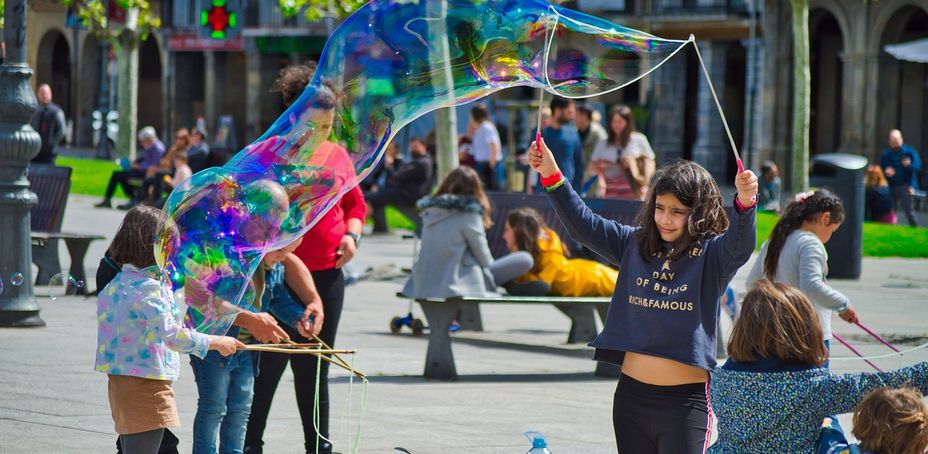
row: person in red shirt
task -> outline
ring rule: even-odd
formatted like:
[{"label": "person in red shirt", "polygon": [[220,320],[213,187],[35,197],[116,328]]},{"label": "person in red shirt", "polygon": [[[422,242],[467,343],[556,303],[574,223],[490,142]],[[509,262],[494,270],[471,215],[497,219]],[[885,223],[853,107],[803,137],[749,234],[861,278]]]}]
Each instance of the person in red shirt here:
[{"label": "person in red shirt", "polygon": [[[326,140],[314,149],[309,159],[310,167],[329,174],[321,176],[336,182],[327,190],[353,185],[318,221],[303,237],[303,243],[295,250],[295,254],[310,270],[324,309],[324,322],[318,338],[333,347],[343,305],[345,282],[342,267],[353,258],[357,249],[366,213],[366,206],[362,191],[357,185],[354,164],[345,148]],[[322,361],[319,389],[319,433],[315,430],[313,422],[317,358],[307,355],[289,355],[264,352],[261,356],[251,412],[246,432],[245,453],[263,453],[263,435],[272,400],[281,376],[288,363],[294,375],[296,396],[303,428],[306,452],[330,454],[333,446],[327,441],[329,424],[328,363]],[[313,76],[315,64],[291,66],[283,69],[275,85],[288,106],[297,99]],[[309,108],[316,134],[327,137],[334,119],[334,111]],[[280,322],[294,342],[312,342]],[[312,207],[311,216],[327,207]],[[306,187],[307,191],[323,188]]]}]

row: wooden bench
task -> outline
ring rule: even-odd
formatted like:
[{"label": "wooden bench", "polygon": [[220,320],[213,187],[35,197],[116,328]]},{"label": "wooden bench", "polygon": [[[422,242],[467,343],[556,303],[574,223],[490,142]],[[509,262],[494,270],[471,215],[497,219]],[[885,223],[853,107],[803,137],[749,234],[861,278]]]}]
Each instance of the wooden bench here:
[{"label": "wooden bench", "polygon": [[[424,374],[428,378],[447,380],[455,380],[457,376],[449,332],[452,321],[459,317],[459,312],[468,305],[483,304],[552,304],[571,319],[572,324],[568,337],[568,343],[591,342],[597,334],[593,307],[604,319],[611,297],[582,298],[562,297],[524,297],[507,295],[499,297],[460,297],[445,299],[416,299],[422,308],[429,324],[429,337]],[[614,368],[607,365],[597,365],[596,375],[615,376],[617,371],[609,370]]]},{"label": "wooden bench", "polygon": [[58,240],[64,240],[71,258],[70,275],[74,280],[67,280],[68,294],[86,294],[86,274],[83,263],[87,251],[91,242],[105,237],[98,235],[60,232],[70,187],[71,167],[32,164],[29,168],[28,175],[31,190],[37,195],[38,203],[32,207],[30,214],[31,220],[32,261],[37,265],[38,269],[35,285],[47,285],[55,275],[62,272],[59,257]]},{"label": "wooden bench", "polygon": [[[568,343],[584,343],[592,341],[597,335],[595,317],[597,312],[604,321],[610,297],[524,297],[508,296],[484,297],[425,298],[416,300],[422,307],[430,327],[429,341],[424,377],[453,381],[457,376],[448,329],[456,316],[463,329],[483,331],[482,317],[479,308],[479,304],[551,304],[570,318],[571,324],[567,339]],[[487,232],[488,243],[495,258],[510,253],[503,237],[507,216],[511,210],[521,207],[529,207],[537,210],[551,229],[555,230],[574,257],[581,257],[606,262],[601,257],[584,248],[570,237],[567,230],[559,220],[545,195],[535,194],[490,192],[493,225]],[[641,203],[637,201],[610,199],[588,199],[587,204],[595,212],[607,218],[618,220],[631,225]],[[615,377],[619,370],[611,365],[599,363],[596,370],[597,375]]]}]

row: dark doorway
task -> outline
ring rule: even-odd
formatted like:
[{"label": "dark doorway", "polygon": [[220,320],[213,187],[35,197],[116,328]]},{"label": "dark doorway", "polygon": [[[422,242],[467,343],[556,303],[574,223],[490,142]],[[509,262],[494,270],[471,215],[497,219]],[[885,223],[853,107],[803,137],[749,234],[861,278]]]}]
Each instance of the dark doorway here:
[{"label": "dark doorway", "polygon": [[811,86],[810,133],[810,154],[834,152],[839,150],[843,125],[842,111],[843,65],[840,55],[843,50],[843,37],[838,23],[832,14],[822,9],[813,9],[810,15],[810,42],[811,46],[810,63]]},{"label": "dark doorway", "polygon": [[162,66],[160,50],[157,42],[152,36],[140,43],[139,56],[139,83],[137,96],[138,100],[138,127],[153,126],[163,137],[171,137],[172,131],[164,131],[162,76]]}]

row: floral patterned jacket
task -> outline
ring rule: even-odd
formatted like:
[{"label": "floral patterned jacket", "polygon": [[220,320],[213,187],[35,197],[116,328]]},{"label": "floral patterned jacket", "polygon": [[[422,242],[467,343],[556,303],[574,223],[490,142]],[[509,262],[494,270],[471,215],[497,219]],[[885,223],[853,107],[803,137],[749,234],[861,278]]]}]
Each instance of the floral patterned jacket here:
[{"label": "floral patterned jacket", "polygon": [[98,347],[96,357],[95,370],[103,373],[172,381],[177,379],[179,374],[179,352],[192,354],[202,358],[206,355],[209,343],[208,336],[183,325],[172,292],[162,284],[157,266],[141,269],[126,263],[118,275],[99,292],[97,313],[98,327]]}]

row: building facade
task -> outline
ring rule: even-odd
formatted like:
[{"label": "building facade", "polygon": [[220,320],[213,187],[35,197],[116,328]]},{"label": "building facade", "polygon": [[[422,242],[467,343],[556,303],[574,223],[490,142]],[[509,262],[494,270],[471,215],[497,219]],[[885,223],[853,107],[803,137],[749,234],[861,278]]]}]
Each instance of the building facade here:
[{"label": "building facade", "polygon": [[[151,2],[164,25],[140,46],[139,125],[153,125],[165,137],[176,128],[193,126],[201,116],[212,133],[221,116],[231,116],[238,148],[259,136],[283,110],[279,96],[269,91],[281,67],[319,57],[335,21],[306,22],[301,14],[285,19],[276,0],[230,0],[225,3],[238,14],[237,25],[224,40],[203,38],[201,16],[212,4],[212,0],[178,0],[170,2]],[[884,46],[928,36],[928,0],[810,0],[812,106],[810,153],[847,152],[875,158],[885,145],[888,130],[901,128],[908,142],[922,152],[928,147],[928,65],[897,61],[883,50]],[[693,34],[731,126],[733,136],[748,164],[755,169],[767,158],[778,163],[785,178],[790,167],[792,127],[792,39],[789,2],[778,0],[574,0],[564,5],[666,38],[686,39]],[[589,101],[604,109],[619,103],[632,104],[641,120],[640,128],[648,134],[661,163],[678,158],[695,160],[728,182],[736,169],[729,143],[695,52],[689,46],[646,77],[626,88]],[[90,114],[102,104],[115,105],[110,52],[86,30],[69,26],[67,9],[53,0],[29,1],[28,22],[29,63],[36,71],[33,83],[50,83],[59,103],[74,122],[74,144],[88,146],[93,136]],[[499,92],[492,97],[503,102],[535,99],[531,89]],[[566,38],[559,46],[560,51],[582,54],[592,47]],[[514,114],[500,111],[498,119]]]}]

